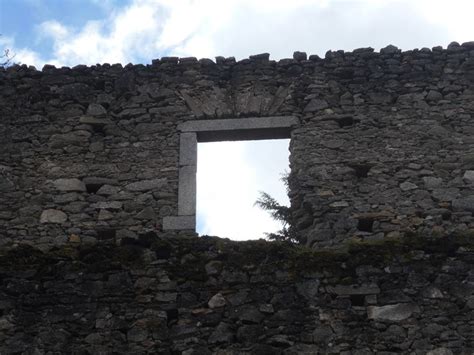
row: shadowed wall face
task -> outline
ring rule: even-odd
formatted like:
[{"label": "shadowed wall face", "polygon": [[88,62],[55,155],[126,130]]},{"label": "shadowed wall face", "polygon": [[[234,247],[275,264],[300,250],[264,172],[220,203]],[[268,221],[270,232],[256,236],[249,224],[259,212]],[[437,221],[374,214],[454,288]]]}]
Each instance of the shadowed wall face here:
[{"label": "shadowed wall face", "polygon": [[263,241],[235,242],[219,238],[195,237],[163,238],[161,234],[145,233],[136,240],[128,240],[120,246],[110,245],[67,247],[44,253],[27,246],[0,249],[0,307],[0,353],[7,354],[22,352],[49,353],[162,353],[209,354],[223,352],[237,354],[287,354],[352,353],[367,354],[386,353],[453,354],[471,355],[474,348],[473,316],[474,312],[472,244],[461,244],[449,238],[407,238],[407,245],[392,243],[360,246],[345,253],[326,251],[316,252]]},{"label": "shadowed wall face", "polygon": [[[0,124],[0,243],[26,242],[44,249],[68,243],[96,243],[102,240],[119,242],[125,238],[134,239],[143,231],[161,231],[171,217],[192,215],[191,204],[180,204],[180,172],[186,164],[180,163],[180,145],[185,132],[181,129],[192,122],[223,120],[231,122],[250,117],[258,122],[275,122],[284,117],[296,117],[297,123],[291,126],[290,161],[290,199],[297,231],[307,244],[322,247],[336,245],[351,239],[376,240],[399,236],[411,231],[434,235],[473,231],[474,177],[474,122],[474,44],[467,43],[440,49],[401,52],[392,45],[375,54],[372,49],[360,49],[347,53],[329,51],[325,59],[298,53],[291,59],[270,62],[267,55],[258,55],[237,63],[231,58],[218,60],[163,58],[148,66],[104,65],[58,69],[47,66],[41,72],[23,67],[13,67],[0,72],[1,119]],[[231,140],[241,127],[225,130]],[[184,228],[192,230],[195,222],[191,219]],[[212,134],[201,139],[213,139]]]}]

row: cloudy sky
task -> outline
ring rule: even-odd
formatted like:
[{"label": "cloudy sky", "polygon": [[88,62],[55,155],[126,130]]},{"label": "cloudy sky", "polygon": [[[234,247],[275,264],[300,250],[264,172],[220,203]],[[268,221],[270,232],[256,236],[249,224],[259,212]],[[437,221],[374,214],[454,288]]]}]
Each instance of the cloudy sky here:
[{"label": "cloudy sky", "polygon": [[[452,41],[464,42],[474,40],[474,0],[215,0],[0,0],[0,48],[10,48],[16,55],[15,60],[41,68],[45,63],[72,66],[79,64],[114,63],[150,63],[151,59],[166,56],[191,56],[211,58],[220,55],[242,59],[254,54],[269,52],[272,59],[288,58],[296,50],[323,56],[327,50],[348,49],[371,46],[377,50],[390,44],[406,49],[448,45]],[[199,232],[237,239],[251,239],[261,237],[264,231],[271,232],[278,228],[265,213],[252,206],[260,190],[267,191],[285,203],[283,184],[279,182],[280,175],[288,166],[288,141],[273,142],[200,144],[199,151],[198,196]]]}]

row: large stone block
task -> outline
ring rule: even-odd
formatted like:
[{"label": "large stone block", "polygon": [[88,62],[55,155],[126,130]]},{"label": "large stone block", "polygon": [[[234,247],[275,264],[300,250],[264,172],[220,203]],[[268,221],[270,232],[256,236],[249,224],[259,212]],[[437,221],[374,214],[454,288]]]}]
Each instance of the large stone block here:
[{"label": "large stone block", "polygon": [[166,230],[193,230],[195,229],[196,221],[196,217],[194,216],[168,216],[163,218],[163,229]]},{"label": "large stone block", "polygon": [[86,187],[84,183],[80,180],[76,178],[67,179],[61,178],[63,179],[58,179],[53,182],[54,186],[60,191],[67,192],[75,191],[80,192],[82,192],[86,191]]},{"label": "large stone block", "polygon": [[396,304],[383,306],[371,306],[367,307],[367,312],[368,318],[380,321],[389,321],[398,322],[406,319],[412,316],[414,312],[419,312],[419,308],[416,304],[406,303],[400,303]]},{"label": "large stone block", "polygon": [[53,209],[47,209],[42,212],[40,219],[40,223],[46,223],[61,224],[67,221],[67,215],[63,212],[59,210]]},{"label": "large stone block", "polygon": [[160,188],[166,185],[167,181],[165,178],[163,178],[159,179],[143,180],[126,185],[126,189],[133,191],[140,192],[152,190]]},{"label": "large stone block", "polygon": [[474,195],[469,196],[453,200],[452,205],[455,210],[467,211],[474,212]]}]

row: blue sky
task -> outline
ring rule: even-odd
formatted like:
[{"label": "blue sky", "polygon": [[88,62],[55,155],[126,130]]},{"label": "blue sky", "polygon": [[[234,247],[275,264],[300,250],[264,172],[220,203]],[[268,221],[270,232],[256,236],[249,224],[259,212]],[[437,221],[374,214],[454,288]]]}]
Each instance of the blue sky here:
[{"label": "blue sky", "polygon": [[[112,3],[102,2],[98,1],[78,0],[0,0],[0,34],[15,38],[15,45],[19,47],[25,47],[30,48],[36,51],[43,57],[47,57],[52,50],[53,40],[35,35],[40,25],[45,22],[56,19],[70,26],[78,28],[82,27],[87,21],[100,20],[107,16],[112,8]],[[117,0],[113,2],[115,6],[122,7],[129,1]]]},{"label": "blue sky", "polygon": [[[403,50],[437,46],[446,47],[451,41],[474,41],[474,0],[198,0],[0,0],[0,48],[8,48],[16,54],[15,61],[41,69],[44,64],[74,66],[79,64],[114,63],[151,63],[152,59],[170,55],[184,57],[213,58],[217,56],[234,56],[239,60],[251,55],[266,52],[271,53],[271,59],[289,58],[295,50],[323,56],[327,50],[351,50],[362,47],[372,47],[377,50],[392,43]],[[200,159],[209,177],[200,179],[202,185],[198,186],[198,203],[203,229],[206,233],[231,236],[236,239],[254,239],[262,236],[262,231],[273,232],[276,228],[265,215],[255,211],[253,204],[261,188],[275,196],[281,196],[284,187],[275,183],[287,166],[287,142],[275,141],[266,148],[256,148],[250,143],[244,143],[239,147],[227,143],[213,149],[201,148]],[[223,202],[210,195],[222,195],[239,185],[244,193],[233,196],[233,205],[226,206],[229,215],[236,214],[242,217],[230,222],[221,215]],[[232,156],[234,170],[226,178],[210,179],[219,173],[220,160]],[[241,214],[242,205],[249,210]],[[268,161],[272,162],[271,166],[262,165]]]},{"label": "blue sky", "polygon": [[350,50],[369,46],[379,49],[391,43],[405,49],[448,45],[452,41],[463,42],[473,40],[474,30],[472,19],[474,4],[472,0],[349,0],[93,0],[0,0],[0,45],[14,50],[20,62],[41,67],[46,63],[57,65],[95,64],[99,62],[150,63],[151,59],[169,55],[205,57],[213,58],[218,55],[231,56],[241,59],[257,53],[270,52],[273,59],[290,57],[296,49],[323,56],[328,49]]}]

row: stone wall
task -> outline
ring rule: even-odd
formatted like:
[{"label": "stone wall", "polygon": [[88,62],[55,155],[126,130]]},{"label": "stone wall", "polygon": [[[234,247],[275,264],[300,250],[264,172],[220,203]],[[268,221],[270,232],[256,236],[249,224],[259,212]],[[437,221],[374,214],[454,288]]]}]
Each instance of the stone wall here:
[{"label": "stone wall", "polygon": [[437,48],[402,52],[391,45],[377,53],[370,49],[359,49],[352,52],[327,52],[325,59],[296,52],[293,59],[271,61],[265,53],[237,62],[232,58],[203,59],[187,58],[163,58],[148,65],[98,65],[90,67],[58,68],[46,66],[40,71],[22,65],[0,70],[0,244],[27,243],[46,249],[72,241],[90,243],[110,239],[120,240],[146,230],[161,231],[164,216],[177,215],[179,136],[178,125],[189,120],[253,117],[294,116],[301,122],[292,132],[290,164],[290,195],[296,229],[302,240],[318,247],[334,246],[350,239],[379,239],[415,231],[429,235],[473,231],[474,181],[474,43],[453,43],[446,49]]},{"label": "stone wall", "polygon": [[308,243],[319,245],[339,244],[348,238],[377,239],[396,236],[413,230],[426,235],[442,235],[447,233],[473,231],[474,193],[474,47],[472,43],[464,46],[450,45],[447,50],[438,49],[402,52],[393,47],[388,47],[375,54],[371,49],[362,49],[349,53],[329,53],[324,61],[318,62],[315,73],[307,78],[300,130],[293,131],[291,163],[292,169],[292,203],[297,215],[297,230],[307,236]]},{"label": "stone wall", "polygon": [[341,252],[321,251],[262,241],[233,242],[216,238],[188,236],[168,238],[148,232],[137,239],[123,239],[121,246],[103,243],[97,246],[66,246],[45,252],[24,245],[0,250],[0,353],[5,354],[217,354],[225,355],[259,354],[386,354],[471,355],[474,349],[474,245],[471,240],[449,237],[437,239],[421,238],[380,243],[360,242]]},{"label": "stone wall", "polygon": [[[352,354],[471,354],[474,348],[474,306],[473,241],[474,229],[474,43],[458,45],[402,52],[391,45],[377,53],[370,49],[330,52],[323,59],[296,51],[294,58],[271,62],[265,53],[237,62],[232,58],[201,59],[187,58],[163,58],[148,65],[103,65],[68,68],[14,66],[0,73],[0,353],[47,353],[280,354],[315,353]],[[296,234],[311,248],[259,241],[239,243],[213,238],[197,238],[192,231],[163,231],[163,218],[177,215],[178,205],[180,126],[189,121],[245,118],[296,117],[298,123],[291,132],[290,154],[290,197]]]}]

